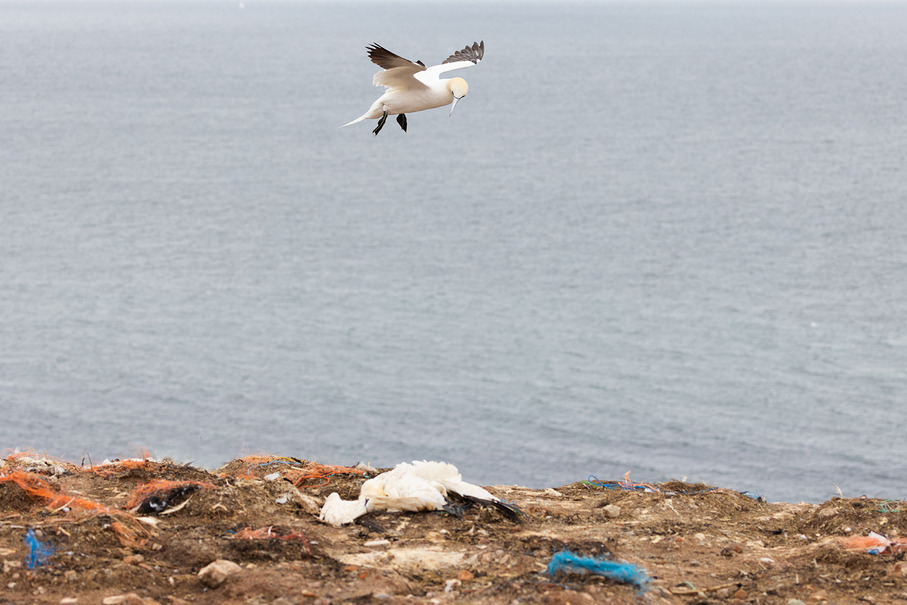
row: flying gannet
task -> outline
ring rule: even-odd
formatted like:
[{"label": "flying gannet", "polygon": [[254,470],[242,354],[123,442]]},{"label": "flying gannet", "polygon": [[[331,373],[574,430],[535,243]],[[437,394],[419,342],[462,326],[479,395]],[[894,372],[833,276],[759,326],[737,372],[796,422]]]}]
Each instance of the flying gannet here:
[{"label": "flying gannet", "polygon": [[406,133],[407,127],[406,114],[452,104],[449,116],[459,100],[467,94],[468,88],[466,81],[459,77],[441,79],[440,74],[476,65],[484,56],[484,40],[453,53],[439,65],[427,67],[421,61],[413,62],[403,58],[374,43],[367,47],[369,59],[383,69],[374,75],[373,82],[375,86],[385,86],[388,90],[375,101],[364,115],[342,126],[348,126],[367,119],[380,119],[373,132],[376,136],[384,125],[388,115],[397,115],[397,122]]},{"label": "flying gannet", "polygon": [[457,509],[451,505],[451,497],[455,496],[476,503],[493,506],[511,517],[518,517],[521,513],[516,507],[500,500],[483,488],[463,481],[461,475],[455,466],[449,463],[430,461],[415,461],[411,464],[402,462],[393,469],[366,481],[361,485],[359,499],[352,501],[343,501],[336,492],[329,495],[320,513],[320,519],[336,527],[353,522],[357,518],[372,511],[406,511],[411,512],[445,510],[451,512]]}]

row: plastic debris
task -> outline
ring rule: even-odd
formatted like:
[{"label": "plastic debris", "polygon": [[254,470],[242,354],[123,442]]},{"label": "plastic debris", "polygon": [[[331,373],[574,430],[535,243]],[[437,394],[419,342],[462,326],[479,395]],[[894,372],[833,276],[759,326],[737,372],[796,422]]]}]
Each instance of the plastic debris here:
[{"label": "plastic debris", "polygon": [[890,538],[874,532],[870,532],[869,536],[853,536],[840,539],[843,547],[848,550],[861,550],[871,554],[881,554],[887,551],[894,553],[907,551],[907,538]]},{"label": "plastic debris", "polygon": [[132,497],[125,507],[130,509],[135,508],[139,514],[147,514],[152,513],[159,514],[163,513],[169,508],[177,505],[186,500],[192,493],[201,488],[208,489],[215,489],[215,485],[208,483],[192,481],[179,481],[157,480],[137,487],[134,491]]},{"label": "plastic debris", "polygon": [[15,451],[7,456],[5,461],[23,471],[55,476],[61,476],[72,472],[76,472],[77,468],[72,464],[49,455],[40,455],[29,452]]},{"label": "plastic debris", "polygon": [[[707,487],[693,491],[688,491],[666,490],[655,484],[634,482],[630,480],[630,470],[624,476],[624,480],[615,482],[606,483],[601,481],[594,475],[590,475],[587,479],[581,482],[587,485],[612,490],[618,490],[637,491],[653,493],[661,493],[667,495],[694,495],[716,491],[720,488],[712,487]],[[747,492],[741,492],[743,494],[763,502],[765,501],[763,497]]]},{"label": "plastic debris", "polygon": [[31,497],[37,499],[45,500],[47,509],[53,512],[78,508],[93,512],[102,512],[110,514],[117,514],[118,512],[97,502],[71,495],[57,489],[48,480],[37,474],[23,471],[15,471],[7,474],[0,473],[0,483],[15,483]]},{"label": "plastic debris", "polygon": [[647,590],[650,579],[647,572],[642,568],[629,563],[622,563],[610,560],[604,557],[582,557],[570,551],[561,551],[554,554],[547,568],[547,574],[553,577],[560,573],[590,573],[637,586],[641,592]]},{"label": "plastic debris", "polygon": [[34,569],[46,563],[50,557],[54,552],[55,548],[51,542],[43,542],[39,540],[34,529],[29,528],[23,540],[25,544],[29,549],[29,554],[26,560],[27,568]]},{"label": "plastic debris", "polygon": [[660,488],[654,485],[645,483],[635,483],[630,481],[630,471],[627,471],[624,476],[624,481],[620,481],[615,483],[602,483],[595,475],[590,475],[586,483],[607,489],[618,489],[659,493],[663,492]]},{"label": "plastic debris", "polygon": [[97,465],[91,464],[85,470],[104,477],[113,475],[118,472],[136,470],[140,469],[147,470],[151,470],[156,466],[160,464],[160,461],[154,459],[149,451],[146,449],[141,452],[141,457],[126,459],[122,460],[118,459],[111,461],[106,459]]},{"label": "plastic debris", "polygon": [[238,460],[239,468],[228,471],[227,475],[240,479],[262,479],[273,481],[282,478],[291,481],[297,488],[311,488],[322,487],[330,483],[331,477],[335,475],[364,475],[368,472],[360,468],[327,465],[292,457],[265,455],[251,455]]},{"label": "plastic debris", "polygon": [[885,499],[881,504],[878,512],[885,513],[897,513],[903,510],[898,506],[892,507],[891,503],[901,504],[905,503],[903,501],[894,499]]}]

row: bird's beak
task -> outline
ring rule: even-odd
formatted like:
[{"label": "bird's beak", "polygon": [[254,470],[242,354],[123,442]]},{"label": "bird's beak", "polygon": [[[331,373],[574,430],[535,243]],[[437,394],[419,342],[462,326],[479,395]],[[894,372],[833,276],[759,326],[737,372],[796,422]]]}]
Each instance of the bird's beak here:
[{"label": "bird's beak", "polygon": [[451,116],[455,107],[457,103],[462,97],[458,97],[454,96],[454,97],[449,115],[449,117]]}]

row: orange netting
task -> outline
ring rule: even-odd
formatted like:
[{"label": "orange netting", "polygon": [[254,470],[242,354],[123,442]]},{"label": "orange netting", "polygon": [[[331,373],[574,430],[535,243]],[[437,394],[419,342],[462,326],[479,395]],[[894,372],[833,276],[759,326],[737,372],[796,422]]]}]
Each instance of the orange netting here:
[{"label": "orange netting", "polygon": [[54,512],[64,508],[79,508],[90,511],[116,514],[120,512],[96,502],[68,494],[53,487],[50,482],[37,474],[23,471],[16,471],[6,474],[0,475],[0,483],[14,483],[26,492],[30,497],[46,501],[46,508]]},{"label": "orange netting", "polygon": [[[54,465],[70,472],[90,472],[105,477],[122,470],[137,469],[152,470],[154,466],[159,464],[147,449],[143,449],[137,458],[122,460],[116,460],[96,465],[91,462],[90,455],[88,459],[88,466],[85,465],[85,458],[83,457],[81,466],[47,454],[38,454],[31,450],[21,451],[13,451],[4,458],[14,465],[42,463],[49,465]],[[43,472],[44,469],[28,469]]]},{"label": "orange netting", "polygon": [[143,469],[150,470],[159,463],[152,458],[151,454],[147,449],[143,449],[140,458],[121,460],[116,460],[105,464],[95,465],[91,465],[87,468],[82,470],[94,473],[100,476],[105,477],[122,470]]},{"label": "orange netting", "polygon": [[[344,466],[327,465],[290,457],[267,455],[251,455],[238,459],[242,464],[241,468],[231,475],[237,478],[242,479],[255,479],[262,478],[269,471],[277,472],[280,476],[289,480],[296,486],[311,488],[327,485],[333,475],[363,475],[366,471],[362,469]],[[319,480],[319,483],[303,485],[307,480]]]},{"label": "orange netting", "polygon": [[[294,485],[298,487],[306,487],[310,488],[326,486],[330,482],[330,478],[334,475],[348,474],[365,475],[365,470],[351,467],[340,466],[324,465],[317,463],[311,463],[303,472],[292,480]],[[307,485],[302,485],[303,482],[312,479],[324,480],[320,483]]]},{"label": "orange netting", "polygon": [[139,485],[133,490],[131,499],[126,503],[126,508],[130,509],[137,506],[150,497],[161,493],[183,488],[190,487],[206,489],[214,489],[217,487],[210,483],[194,481],[174,481],[159,479],[146,484]]},{"label": "orange netting", "polygon": [[[235,461],[242,464],[241,468],[231,475],[236,478],[243,479],[255,479],[260,478],[263,471],[263,467],[275,464],[281,464],[288,465],[292,468],[298,468],[307,464],[309,462],[296,458],[272,455],[248,455]],[[254,470],[258,471],[258,473],[252,471]]]}]

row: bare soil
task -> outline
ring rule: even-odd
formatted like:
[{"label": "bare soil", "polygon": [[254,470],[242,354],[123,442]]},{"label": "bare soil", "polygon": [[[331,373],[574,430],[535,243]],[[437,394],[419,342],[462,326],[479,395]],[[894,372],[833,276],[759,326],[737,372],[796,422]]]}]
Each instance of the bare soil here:
[{"label": "bare soil", "polygon": [[[768,503],[734,491],[678,481],[645,487],[616,481],[609,487],[582,482],[546,490],[491,485],[488,490],[521,508],[525,515],[515,522],[494,509],[471,507],[458,516],[442,512],[369,514],[357,524],[336,529],[317,520],[323,498],[335,490],[345,499],[355,499],[362,481],[376,472],[323,466],[308,461],[272,456],[241,458],[215,471],[148,459],[81,467],[45,457],[15,454],[0,462],[0,604],[125,603],[129,605],[369,603],[784,603],[907,603],[907,563],[903,549],[874,554],[848,547],[842,539],[876,532],[892,538],[907,535],[907,502],[862,498],[832,499],[821,504]],[[650,581],[643,588],[590,573],[546,573],[553,554],[562,550],[634,564],[647,572]],[[233,561],[240,568],[223,580],[198,573],[215,560]],[[49,554],[42,558],[38,549],[42,544]],[[175,483],[147,485],[160,479]]]}]

